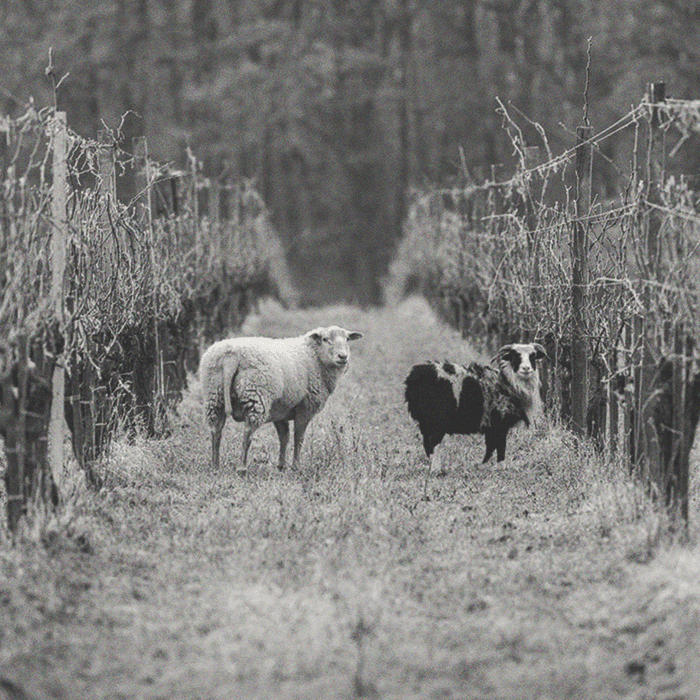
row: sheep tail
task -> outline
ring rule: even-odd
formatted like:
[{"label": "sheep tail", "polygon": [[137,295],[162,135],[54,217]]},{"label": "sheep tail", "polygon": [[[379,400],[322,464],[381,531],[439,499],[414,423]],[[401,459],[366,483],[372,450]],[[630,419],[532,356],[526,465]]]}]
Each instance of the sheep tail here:
[{"label": "sheep tail", "polygon": [[225,415],[229,417],[232,413],[231,392],[232,383],[238,369],[239,361],[238,353],[227,353],[223,358],[222,362],[223,376],[223,387],[224,399]]}]

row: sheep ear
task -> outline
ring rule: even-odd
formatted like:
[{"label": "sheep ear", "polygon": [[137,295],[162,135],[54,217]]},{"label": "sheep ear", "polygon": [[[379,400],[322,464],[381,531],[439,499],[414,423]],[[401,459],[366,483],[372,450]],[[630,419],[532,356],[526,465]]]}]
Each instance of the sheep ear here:
[{"label": "sheep ear", "polygon": [[317,343],[319,343],[322,341],[323,337],[322,329],[318,328],[308,332],[306,335]]},{"label": "sheep ear", "polygon": [[549,361],[550,359],[542,345],[534,342],[533,346],[536,351],[536,360],[545,359]]},{"label": "sheep ear", "polygon": [[349,331],[348,334],[348,339],[349,341],[361,339],[364,335],[360,332],[354,331]]}]

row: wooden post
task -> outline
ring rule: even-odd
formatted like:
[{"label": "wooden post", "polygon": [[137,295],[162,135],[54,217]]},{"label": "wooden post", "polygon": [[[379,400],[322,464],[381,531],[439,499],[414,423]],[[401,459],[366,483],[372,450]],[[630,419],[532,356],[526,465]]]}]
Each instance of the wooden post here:
[{"label": "wooden post", "polygon": [[[541,182],[535,181],[534,176],[526,184],[522,202],[524,223],[526,228],[528,250],[532,271],[533,304],[536,310],[540,289],[539,242],[536,230],[538,221],[536,208],[541,195]],[[532,170],[540,161],[540,149],[536,146],[524,147],[524,166],[526,170]]]},{"label": "wooden post", "polygon": [[[67,173],[67,125],[65,112],[56,112],[54,122],[53,145],[52,221],[53,225],[51,237],[51,265],[52,271],[51,304],[60,329],[64,331],[64,285],[68,231],[66,208],[68,180]],[[54,482],[59,484],[62,476],[64,455],[63,450],[64,438],[65,368],[62,362],[57,361],[53,368],[51,410],[48,433],[48,458]]]},{"label": "wooden post", "polygon": [[572,247],[572,328],[571,351],[572,377],[571,395],[572,405],[572,426],[574,431],[582,437],[586,432],[586,416],[588,400],[589,366],[588,349],[586,339],[587,288],[588,280],[588,219],[591,202],[592,151],[590,141],[593,131],[591,126],[582,126],[577,128],[576,161],[576,192],[574,225]]},{"label": "wooden post", "polygon": [[[113,144],[108,130],[100,130],[98,133],[98,140],[99,148],[98,153],[99,189],[101,196],[108,198],[110,203],[115,200],[116,185],[114,155]],[[108,214],[105,207],[103,207],[102,215],[105,216]]]},{"label": "wooden post", "polygon": [[[646,196],[649,204],[657,204],[661,203],[660,190],[660,182],[663,176],[663,170],[662,137],[660,129],[659,104],[665,101],[665,83],[657,82],[650,85],[649,92],[652,105],[648,123],[647,153],[646,166],[647,189]],[[648,215],[647,238],[648,274],[655,279],[660,276],[660,257],[659,234],[661,226],[661,218],[658,212],[652,207],[647,206]]]},{"label": "wooden post", "polygon": [[[95,261],[97,267],[100,271],[101,282],[106,283],[116,272],[118,264],[115,253],[116,247],[113,236],[117,233],[112,230],[110,209],[115,200],[116,186],[114,152],[110,134],[107,130],[99,130],[98,135],[98,179],[97,183],[100,201],[99,222],[100,232],[102,236],[102,255],[99,261]],[[103,291],[107,293],[108,287],[107,285]]]},{"label": "wooden post", "polygon": [[673,517],[680,515],[683,521],[687,524],[688,516],[688,479],[689,465],[685,453],[685,447],[688,440],[686,433],[687,420],[685,416],[686,406],[686,389],[688,382],[686,370],[688,362],[685,354],[684,331],[683,323],[675,326],[673,339],[674,347],[672,377],[672,436],[671,463],[665,465],[666,469],[665,480],[667,487],[667,500]]},{"label": "wooden post", "polygon": [[[531,176],[524,197],[524,221],[527,233],[528,252],[531,271],[531,284],[530,307],[536,318],[541,318],[542,290],[540,259],[540,237],[537,232],[538,218],[538,207],[541,203],[543,186],[541,177]],[[537,167],[541,160],[540,148],[536,146],[526,146],[524,150],[524,168],[529,171]],[[540,370],[543,394],[547,397],[550,391],[550,370],[549,363],[541,363]],[[534,335],[540,329],[533,323],[533,337],[529,340],[535,340]]]},{"label": "wooden post", "polygon": [[[63,368],[57,367],[56,356],[59,345],[54,328],[44,327],[33,337],[21,332],[11,344],[0,346],[0,434],[3,438],[7,467],[5,475],[8,527],[14,534],[18,530],[22,516],[26,513],[30,499],[47,505],[51,501],[56,504],[55,482],[52,473],[60,474],[63,463]],[[53,269],[49,300],[57,321],[62,322],[63,310],[63,284],[66,254],[66,128],[65,113],[57,113],[51,127],[54,132],[48,135],[53,149],[53,229],[51,233],[49,263]],[[49,434],[53,439],[51,455],[47,454]]]},{"label": "wooden post", "polygon": [[[8,162],[9,138],[9,126],[5,126],[5,130],[0,129],[0,183],[5,183],[7,174]],[[9,227],[8,204],[5,200],[5,196],[0,199],[0,235],[9,232]]]},{"label": "wooden post", "polygon": [[646,244],[646,258],[645,265],[646,283],[643,290],[642,299],[645,314],[641,326],[639,339],[641,359],[636,399],[637,435],[637,453],[638,469],[643,469],[647,479],[653,481],[664,496],[666,488],[656,432],[649,415],[649,398],[654,388],[656,365],[652,349],[654,325],[652,284],[661,278],[659,235],[661,220],[659,213],[651,204],[660,202],[659,182],[662,176],[660,151],[661,143],[659,112],[657,105],[665,99],[665,84],[660,82],[649,85],[650,100],[653,105],[648,119],[647,150],[644,176],[646,181],[646,200],[643,211],[646,228],[643,232]]},{"label": "wooden post", "polygon": [[[526,188],[523,195],[523,217],[527,233],[528,250],[531,256],[536,253],[537,243],[535,232],[537,223],[536,208],[536,201],[541,193],[537,185],[542,183],[537,183],[533,176],[526,184]],[[534,169],[540,161],[540,150],[538,146],[528,146],[524,148],[524,158],[523,165],[526,171]]]},{"label": "wooden post", "polygon": [[[136,170],[135,177],[137,193],[137,214],[141,229],[145,230],[150,254],[151,274],[156,268],[156,245],[152,217],[151,194],[151,175],[148,157],[148,148],[146,138],[142,136],[133,140],[134,165]],[[152,411],[152,422],[154,433],[161,436],[166,428],[167,419],[166,412],[167,393],[165,384],[164,355],[162,344],[160,316],[158,306],[159,302],[157,284],[151,275],[151,292],[150,299],[152,306],[155,358],[154,386],[152,388],[148,410]]]},{"label": "wooden post", "polygon": [[17,340],[18,349],[16,362],[18,370],[17,383],[12,389],[17,391],[16,400],[16,419],[9,431],[5,431],[4,436],[5,450],[8,463],[5,478],[5,482],[7,493],[7,513],[9,530],[13,533],[17,531],[21,517],[26,512],[27,494],[26,457],[27,453],[26,426],[27,392],[29,384],[28,370],[29,366],[28,344],[26,336],[19,336]]},{"label": "wooden post", "polygon": [[491,164],[490,169],[490,183],[485,183],[488,185],[487,204],[487,210],[490,214],[488,232],[491,243],[493,246],[493,237],[495,236],[496,228],[496,218],[498,202],[497,197],[498,194],[496,184],[499,165],[497,164]]},{"label": "wooden post", "polygon": [[202,232],[199,220],[199,195],[198,191],[199,179],[199,171],[198,162],[195,156],[188,146],[187,152],[190,169],[189,175],[190,187],[190,198],[189,208],[192,219],[191,224],[195,245],[197,269],[199,269],[199,264],[203,254],[202,247]]},{"label": "wooden post", "polygon": [[648,480],[649,476],[645,459],[644,438],[645,438],[644,419],[645,400],[648,395],[651,383],[648,379],[648,373],[644,371],[644,353],[643,349],[645,344],[644,327],[644,318],[638,314],[633,317],[631,346],[632,350],[632,360],[635,392],[634,397],[633,424],[632,431],[633,439],[631,455],[635,474],[643,480]]},{"label": "wooden post", "polygon": [[223,233],[221,225],[221,183],[216,179],[209,180],[208,199],[207,205],[210,229],[209,238],[212,244],[218,244],[218,248],[217,253],[219,262],[223,263],[225,251],[224,246]]},{"label": "wooden post", "polygon": [[[134,177],[136,189],[135,210],[136,217],[139,225],[139,229],[145,232],[150,254],[150,268],[147,272],[151,276],[156,268],[155,261],[155,244],[152,218],[150,176],[146,137],[137,137],[133,139]],[[156,293],[155,284],[151,278],[150,282],[153,292],[150,299],[154,306],[152,314],[156,315],[155,302]]]},{"label": "wooden post", "polygon": [[612,362],[609,374],[609,380],[605,388],[606,403],[607,407],[605,422],[604,440],[604,444],[609,455],[613,455],[617,453],[617,436],[620,432],[619,427],[619,406],[616,393],[614,392],[613,379],[617,379],[616,375],[619,364],[618,360],[619,356],[619,348],[614,348],[612,356]]},{"label": "wooden post", "polygon": [[152,226],[152,195],[150,183],[150,172],[148,158],[147,142],[145,137],[137,137],[133,139],[133,151],[134,161],[136,197],[136,210],[137,218],[141,226],[150,231]]}]

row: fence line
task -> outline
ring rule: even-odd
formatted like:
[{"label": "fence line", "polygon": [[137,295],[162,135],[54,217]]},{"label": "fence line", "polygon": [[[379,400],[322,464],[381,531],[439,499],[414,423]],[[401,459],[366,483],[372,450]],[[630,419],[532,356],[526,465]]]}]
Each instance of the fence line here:
[{"label": "fence line", "polygon": [[[688,439],[677,423],[700,399],[694,392],[693,351],[684,343],[686,376],[663,369],[664,357],[673,363],[679,346],[674,334],[700,338],[700,220],[697,195],[688,188],[684,177],[669,177],[663,170],[665,133],[676,127],[680,140],[700,129],[700,102],[666,101],[661,84],[651,84],[649,94],[625,116],[597,134],[579,131],[576,146],[538,166],[536,148],[515,142],[520,164],[513,177],[498,180],[495,167],[481,185],[468,176],[465,188],[438,189],[413,199],[390,277],[393,296],[415,290],[423,292],[442,315],[476,343],[492,351],[496,344],[538,338],[546,345],[552,358],[549,406],[592,438],[601,449],[623,454],[635,470],[683,521],[687,497],[681,473],[669,482],[669,455],[680,455]],[[610,203],[586,198],[582,187],[575,202],[568,194],[576,191],[577,153],[591,152],[591,162],[598,162],[603,141],[623,129],[633,129],[634,150],[630,180],[624,183],[618,200]],[[677,400],[681,380],[685,388]]]},{"label": "fence line", "polygon": [[[7,459],[8,524],[14,532],[33,500],[49,504],[58,496],[50,474],[60,478],[64,461],[60,452],[64,409],[76,458],[91,484],[100,484],[100,460],[116,432],[158,434],[167,432],[167,412],[180,397],[188,371],[197,367],[196,336],[203,344],[227,335],[239,326],[259,295],[274,294],[293,304],[294,300],[280,242],[272,229],[265,205],[249,184],[225,182],[215,188],[229,200],[237,217],[225,219],[200,205],[200,198],[211,191],[211,181],[204,177],[193,153],[189,153],[186,171],[150,160],[145,140],[135,144],[133,155],[118,147],[118,134],[103,130],[96,140],[83,138],[66,128],[64,115],[49,109],[29,112],[18,119],[0,119],[0,251],[0,430]],[[117,198],[118,184],[129,177],[135,198],[125,203]],[[46,448],[49,421],[51,425],[51,468]],[[60,396],[65,368],[65,402]]]}]

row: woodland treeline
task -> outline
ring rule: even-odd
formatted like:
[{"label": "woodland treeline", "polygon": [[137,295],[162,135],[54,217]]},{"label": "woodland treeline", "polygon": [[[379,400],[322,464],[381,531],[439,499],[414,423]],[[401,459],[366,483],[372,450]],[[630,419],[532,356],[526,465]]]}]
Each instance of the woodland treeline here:
[{"label": "woodland treeline", "polygon": [[[295,279],[306,303],[348,298],[365,304],[380,301],[382,279],[399,237],[411,188],[437,184],[462,184],[467,177],[484,177],[496,163],[507,172],[513,162],[513,118],[526,145],[543,145],[540,124],[554,153],[572,145],[576,126],[588,119],[594,127],[612,124],[638,102],[648,81],[664,80],[674,98],[691,100],[700,94],[700,4],[689,0],[269,0],[5,0],[0,6],[0,115],[21,115],[29,103],[66,110],[71,128],[88,138],[105,126],[119,130],[126,145],[136,136],[146,136],[153,158],[179,163],[188,146],[203,159],[204,175],[213,178],[252,177],[263,196],[284,243]],[[630,128],[605,141],[604,166],[597,170],[596,192],[608,197],[624,182],[615,163],[630,163],[634,132]],[[700,149],[684,149],[683,171],[700,172]],[[505,126],[498,101],[507,106],[511,119]],[[133,195],[125,178],[123,197]]]}]

